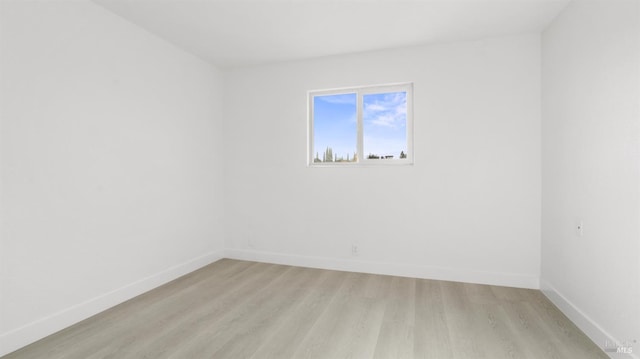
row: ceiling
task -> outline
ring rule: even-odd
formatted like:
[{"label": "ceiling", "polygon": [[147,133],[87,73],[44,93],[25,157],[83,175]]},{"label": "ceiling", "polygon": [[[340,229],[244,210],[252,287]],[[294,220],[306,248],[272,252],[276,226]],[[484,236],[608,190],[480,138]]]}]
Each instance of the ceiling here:
[{"label": "ceiling", "polygon": [[346,0],[115,0],[92,0],[101,6],[220,67],[226,68],[269,63],[432,43],[472,40],[511,34],[542,31],[570,0]]}]

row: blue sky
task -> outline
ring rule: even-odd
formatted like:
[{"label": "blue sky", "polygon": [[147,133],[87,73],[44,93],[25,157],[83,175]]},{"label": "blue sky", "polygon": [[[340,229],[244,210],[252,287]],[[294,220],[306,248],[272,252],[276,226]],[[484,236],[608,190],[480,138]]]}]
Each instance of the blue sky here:
[{"label": "blue sky", "polygon": [[322,160],[322,154],[327,147],[332,147],[333,153],[341,157],[346,157],[348,153],[350,159],[357,150],[357,128],[356,105],[356,93],[351,94],[346,94],[322,96],[314,96],[314,157],[317,152]]},{"label": "blue sky", "polygon": [[[363,96],[363,115],[364,151],[365,157],[370,153],[382,155],[394,155],[395,159],[399,158],[400,151],[407,151],[406,146],[406,92],[394,92],[392,93],[370,94]],[[327,147],[332,147],[334,154],[346,158],[348,152],[350,159],[357,150],[357,138],[356,93],[350,94],[340,94],[314,97],[314,153],[318,152],[320,158]]]},{"label": "blue sky", "polygon": [[406,107],[406,92],[395,92],[393,93],[372,94],[363,96],[363,112],[364,154],[366,157],[369,153],[383,155],[394,155],[394,159],[398,159],[401,151],[407,152]]}]

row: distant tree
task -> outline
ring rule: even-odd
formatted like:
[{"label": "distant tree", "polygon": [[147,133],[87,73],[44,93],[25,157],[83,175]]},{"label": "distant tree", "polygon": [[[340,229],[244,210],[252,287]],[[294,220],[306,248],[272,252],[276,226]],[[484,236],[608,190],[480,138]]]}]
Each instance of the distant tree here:
[{"label": "distant tree", "polygon": [[325,161],[326,162],[333,162],[334,158],[333,154],[332,149],[331,147],[327,147],[324,155]]},{"label": "distant tree", "polygon": [[400,155],[400,159],[404,159],[408,156],[403,152],[405,151],[401,151]]}]

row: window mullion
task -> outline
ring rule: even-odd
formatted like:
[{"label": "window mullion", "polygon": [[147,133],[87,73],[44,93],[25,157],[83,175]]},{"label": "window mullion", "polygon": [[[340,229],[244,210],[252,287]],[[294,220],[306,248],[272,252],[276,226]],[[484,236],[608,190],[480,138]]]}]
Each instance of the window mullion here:
[{"label": "window mullion", "polygon": [[364,163],[364,155],[363,150],[364,152],[363,139],[363,94],[358,90],[357,97],[356,109],[357,115],[357,149],[358,163]]},{"label": "window mullion", "polygon": [[315,147],[314,142],[314,119],[313,115],[314,111],[314,96],[310,95],[308,97],[309,104],[308,102],[308,117],[309,119],[307,132],[308,138],[308,144],[307,148],[308,156],[307,161],[308,159],[308,164],[312,164],[314,161],[314,151]]}]

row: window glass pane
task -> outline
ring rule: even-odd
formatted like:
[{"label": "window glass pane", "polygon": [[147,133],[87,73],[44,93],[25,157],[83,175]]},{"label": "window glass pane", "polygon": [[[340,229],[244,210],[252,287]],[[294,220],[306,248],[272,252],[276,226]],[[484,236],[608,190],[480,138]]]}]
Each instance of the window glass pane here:
[{"label": "window glass pane", "polygon": [[392,92],[390,93],[368,94],[363,96],[363,137],[364,155],[366,159],[390,159],[394,160],[406,158],[407,150],[407,92]]},{"label": "window glass pane", "polygon": [[353,162],[356,160],[357,144],[357,136],[356,93],[340,94],[320,96],[314,96],[313,101],[313,141],[314,146],[313,153],[314,158],[312,162]]}]

